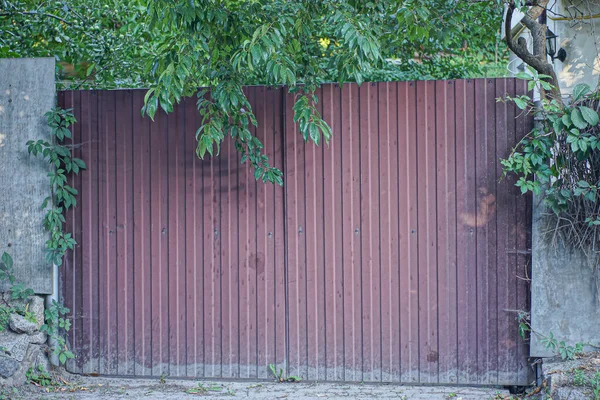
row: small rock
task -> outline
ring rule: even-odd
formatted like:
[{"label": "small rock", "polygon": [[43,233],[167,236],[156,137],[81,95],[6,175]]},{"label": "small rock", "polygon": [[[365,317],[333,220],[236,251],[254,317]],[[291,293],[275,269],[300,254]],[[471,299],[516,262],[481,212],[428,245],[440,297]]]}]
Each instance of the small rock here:
[{"label": "small rock", "polygon": [[29,335],[29,343],[34,344],[43,344],[47,342],[47,337],[46,333],[42,332],[37,332]]},{"label": "small rock", "polygon": [[29,336],[22,334],[18,334],[11,332],[6,331],[0,333],[0,348],[2,348],[6,354],[18,361],[22,361],[26,353],[27,349],[29,345]]},{"label": "small rock", "polygon": [[26,306],[27,302],[26,300],[21,300],[23,299],[17,300],[12,300],[10,292],[5,292],[3,293],[2,294],[2,301],[7,304],[13,307],[18,308],[23,308]]},{"label": "small rock", "polygon": [[583,388],[577,387],[562,387],[552,391],[552,399],[561,400],[587,400],[592,398],[590,391]]},{"label": "small rock", "polygon": [[44,312],[45,309],[44,304],[44,299],[38,296],[32,296],[29,302],[28,311],[34,314],[36,318],[36,324],[38,330],[41,326],[45,323]]},{"label": "small rock", "polygon": [[14,375],[20,367],[20,363],[16,360],[12,358],[5,355],[0,355],[0,375],[4,378],[8,378]]},{"label": "small rock", "polygon": [[18,333],[25,333],[29,334],[33,333],[38,330],[37,324],[27,320],[24,316],[14,313],[10,315],[9,325],[11,330]]},{"label": "small rock", "polygon": [[46,346],[38,345],[30,345],[27,352],[25,359],[25,363],[30,367],[36,368],[41,365],[45,371],[50,371],[50,363],[48,357],[47,358]]}]

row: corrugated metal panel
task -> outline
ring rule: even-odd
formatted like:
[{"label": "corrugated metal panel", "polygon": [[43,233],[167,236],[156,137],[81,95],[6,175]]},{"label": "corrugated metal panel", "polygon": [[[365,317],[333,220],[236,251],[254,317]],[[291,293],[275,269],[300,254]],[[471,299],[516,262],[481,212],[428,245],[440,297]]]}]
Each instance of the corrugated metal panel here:
[{"label": "corrugated metal panel", "polygon": [[524,279],[530,235],[529,198],[519,196],[512,177],[501,180],[500,157],[505,157],[531,124],[530,118],[517,114],[513,105],[495,102],[495,97],[527,91],[522,80],[481,80],[405,82],[321,87],[319,108],[335,133],[329,146],[305,145],[293,121],[293,96],[280,89],[250,87],[245,89],[259,121],[255,134],[262,139],[271,161],[285,172],[285,188],[255,182],[251,171],[241,165],[232,143],[226,140],[218,157],[203,161],[194,157],[195,131],[200,122],[193,99],[187,99],[170,115],[159,113],[153,123],[140,115],[144,91],[62,91],[58,99],[63,107],[74,107],[79,123],[74,126],[75,153],[87,162],[90,169],[72,181],[80,191],[79,206],[67,215],[79,243],[63,269],[63,295],[75,318],[70,342],[79,357],[68,366],[71,371],[116,375],[246,378],[269,378],[268,363],[285,368],[287,373],[311,380],[423,383],[527,384],[526,346],[518,336],[515,314],[507,310],[528,309],[528,289]]}]

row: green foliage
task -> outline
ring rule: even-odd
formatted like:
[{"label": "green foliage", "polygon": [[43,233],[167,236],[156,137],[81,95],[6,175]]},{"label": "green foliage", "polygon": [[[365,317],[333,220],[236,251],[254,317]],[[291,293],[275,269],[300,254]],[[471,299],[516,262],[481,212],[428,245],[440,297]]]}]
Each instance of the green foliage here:
[{"label": "green foliage", "polygon": [[375,3],[328,1],[300,1],[294,2],[265,0],[248,2],[232,1],[215,2],[199,1],[173,3],[167,0],[154,0],[149,7],[152,23],[161,33],[152,47],[153,56],[147,66],[153,84],[146,97],[144,112],[153,117],[159,107],[168,113],[182,97],[194,94],[199,86],[208,86],[209,90],[200,93],[198,106],[203,122],[197,133],[199,157],[218,154],[219,146],[226,136],[231,136],[243,162],[249,162],[255,171],[255,178],[282,184],[282,171],[270,166],[267,158],[262,152],[263,145],[250,131],[249,126],[258,124],[242,88],[245,83],[258,83],[272,85],[287,85],[295,95],[294,118],[306,140],[319,144],[324,139],[327,143],[332,132],[317,112],[315,90],[322,82],[333,79],[340,82],[351,80],[360,82],[383,61],[379,38],[385,34],[382,29],[389,16],[393,2],[385,1]]},{"label": "green foliage", "polygon": [[141,0],[72,0],[50,1],[24,0],[0,0],[0,57],[54,57],[57,62],[57,73],[60,86],[112,88],[117,87],[144,87],[143,70],[144,44],[152,40],[147,24],[146,2]]},{"label": "green foliage", "polygon": [[[42,2],[30,0],[0,0],[0,57],[27,57],[54,56],[58,62],[58,73],[63,86],[105,88],[150,86],[143,111],[153,117],[160,107],[168,113],[182,97],[194,95],[199,87],[210,88],[199,96],[198,107],[203,121],[197,133],[197,154],[201,157],[218,155],[224,137],[231,136],[243,162],[249,162],[254,169],[256,179],[283,184],[281,171],[272,167],[262,151],[262,143],[251,133],[257,122],[242,89],[247,84],[285,85],[295,94],[294,116],[305,139],[317,144],[330,141],[331,131],[317,112],[315,90],[322,82],[351,82],[458,78],[504,73],[493,67],[506,58],[506,51],[498,35],[503,12],[501,0],[482,2],[435,0],[378,1],[346,0],[219,0],[172,1],[168,0],[63,0],[59,2]],[[55,247],[69,247],[70,240],[54,237]],[[57,139],[69,138],[67,129],[59,129]]]},{"label": "green foliage", "polygon": [[5,304],[0,304],[0,332],[4,332],[7,328],[9,324],[10,320],[10,315],[14,312],[13,308]]},{"label": "green foliage", "polygon": [[11,298],[13,300],[25,300],[34,295],[34,291],[32,289],[25,287],[25,286],[22,282],[18,282],[13,285],[10,290]]},{"label": "green foliage", "polygon": [[[206,386],[201,382],[199,382],[197,387],[190,388],[186,390],[186,393],[191,394],[206,394],[210,392],[219,392],[223,391],[224,387],[216,384],[210,383]],[[229,395],[229,390],[228,393]]]},{"label": "green foliage", "polygon": [[459,63],[464,63],[467,71],[481,75],[486,64],[491,64],[502,57],[501,53],[506,53],[506,48],[500,39],[500,28],[503,18],[503,10],[504,2],[500,0],[492,0],[483,2],[461,1],[419,0],[405,0],[397,3],[399,8],[395,14],[397,24],[392,34],[388,35],[389,47],[394,49],[396,55],[417,53],[418,57],[425,60],[432,56],[442,56],[446,58],[440,64],[448,63],[459,58]]},{"label": "green foliage", "polygon": [[[598,111],[598,94],[592,94],[588,85],[580,84],[574,88],[571,102],[566,105],[559,103],[555,100],[542,100],[540,109],[536,107],[529,96],[522,96],[512,99],[518,107],[526,112],[533,112],[540,124],[522,140],[507,159],[502,161],[505,173],[515,173],[518,177],[516,184],[523,193],[532,192],[537,195],[543,195],[545,203],[559,220],[550,222],[556,226],[551,232],[555,240],[558,233],[568,242],[582,249],[596,241],[595,227],[600,225],[600,199],[598,195],[600,176],[600,142],[597,137],[600,132]],[[530,70],[528,74],[523,76],[529,79],[529,89],[537,85],[546,90],[550,90],[551,86],[544,80],[546,77]]]},{"label": "green foliage", "polygon": [[20,396],[20,392],[18,388],[14,386],[10,387],[1,387],[0,390],[0,400],[10,400],[21,399],[24,398]]},{"label": "green foliage", "polygon": [[36,323],[37,322],[37,318],[35,314],[28,311],[25,311],[24,314],[25,319],[30,322],[32,323]]},{"label": "green foliage", "polygon": [[51,128],[52,138],[51,142],[40,140],[35,141],[31,140],[27,142],[28,152],[33,155],[43,157],[51,166],[51,170],[48,174],[51,191],[51,195],[43,201],[42,208],[47,210],[43,222],[45,229],[51,233],[51,237],[46,243],[46,262],[61,266],[63,257],[67,249],[73,249],[76,243],[71,233],[65,233],[62,226],[65,222],[64,213],[70,208],[76,206],[76,197],[78,193],[76,189],[67,184],[67,175],[71,173],[76,174],[87,168],[84,161],[73,157],[70,148],[60,143],[67,139],[71,139],[71,133],[68,127],[76,122],[71,109],[65,110],[56,108],[46,113],[48,124]]},{"label": "green foliage", "polygon": [[528,335],[531,330],[530,321],[530,314],[526,312],[519,312],[517,318],[519,325],[518,331],[521,338],[526,339],[528,338]]},{"label": "green foliage", "polygon": [[73,353],[68,348],[63,334],[70,330],[71,324],[70,320],[65,316],[71,311],[53,299],[52,305],[45,310],[45,319],[46,323],[39,329],[56,341],[56,345],[52,352],[58,357],[60,363],[64,364],[67,360],[75,357]]},{"label": "green foliage", "polygon": [[586,386],[591,387],[592,391],[593,399],[598,400],[600,399],[600,372],[597,371],[594,375],[590,377],[586,376],[585,370],[580,369],[576,369],[573,373],[573,384],[576,386]]},{"label": "green foliage", "polygon": [[586,343],[576,343],[575,346],[566,345],[565,341],[558,341],[554,336],[552,332],[550,332],[546,335],[534,330],[533,329],[530,322],[530,314],[526,312],[519,312],[517,318],[519,325],[519,334],[523,339],[527,340],[532,332],[533,333],[540,337],[541,342],[548,350],[566,360],[570,360],[574,359],[576,355],[583,353]]},{"label": "green foliage", "polygon": [[281,383],[285,382],[294,383],[301,382],[302,380],[303,379],[298,376],[291,376],[285,377],[284,372],[283,368],[280,368],[278,373],[275,365],[273,364],[269,364],[269,369],[276,381]]},{"label": "green foliage", "polygon": [[16,279],[14,275],[14,268],[13,270],[14,263],[12,258],[8,252],[4,252],[0,259],[0,281],[8,281],[11,285],[14,284]]},{"label": "green foliage", "polygon": [[[467,75],[481,70],[477,59],[489,59],[491,54],[498,58],[496,29],[476,29],[466,18],[473,17],[498,27],[502,18],[502,8],[498,2],[403,1],[384,0],[378,1],[302,0],[298,1],[256,0],[250,2],[237,0],[173,2],[168,0],[155,0],[150,3],[151,26],[158,31],[150,49],[152,56],[146,66],[151,87],[146,97],[144,112],[153,117],[160,107],[168,113],[182,97],[194,94],[199,86],[207,86],[208,90],[199,95],[198,108],[204,120],[197,133],[199,157],[217,155],[222,141],[230,135],[241,155],[242,163],[249,162],[254,169],[256,179],[282,184],[281,171],[272,167],[262,152],[262,144],[248,128],[257,123],[241,86],[246,84],[286,85],[294,96],[294,120],[304,138],[318,144],[330,141],[331,131],[317,110],[316,88],[323,82],[361,82],[373,78],[388,80],[415,77],[414,71],[422,71],[420,76]],[[454,55],[459,55],[470,62],[455,61]]]},{"label": "green foliage", "polygon": [[[22,282],[17,282],[14,273],[14,263],[12,257],[5,251],[0,258],[0,282],[6,281],[10,284],[9,291],[11,300],[16,300],[21,301],[29,299],[34,294],[33,290],[26,288]],[[27,320],[34,323],[37,322],[35,314],[28,311],[28,304],[24,307],[18,307],[5,302],[4,304],[0,304],[0,332],[5,331],[8,326],[10,319],[10,315],[16,313],[24,315]]]},{"label": "green foliage", "polygon": [[[421,1],[355,1],[328,0],[291,2],[258,0],[251,1],[229,0],[218,1],[197,0],[190,2],[180,2],[175,6],[184,13],[194,8],[206,7],[224,10],[220,15],[223,29],[235,35],[239,27],[242,35],[247,33],[246,27],[233,22],[251,22],[255,25],[268,26],[289,3],[297,3],[297,7],[324,17],[331,10],[343,12],[350,9],[363,16],[355,29],[347,28],[344,33],[348,38],[355,37],[354,49],[372,56],[378,53],[361,45],[359,38],[376,35],[381,44],[380,54],[385,58],[401,61],[402,66],[389,65],[381,70],[365,71],[346,77],[345,81],[377,80],[376,76],[388,69],[396,77],[404,80],[416,77],[441,79],[476,74],[485,74],[486,66],[497,64],[507,54],[498,33],[502,15],[501,1],[480,2],[435,0]],[[125,87],[142,87],[151,82],[150,75],[144,68],[148,59],[165,44],[186,47],[188,41],[198,41],[187,35],[178,38],[172,20],[157,30],[150,27],[150,16],[147,11],[148,2],[140,0],[63,0],[56,2],[25,0],[0,0],[0,57],[55,57],[61,85],[102,88]],[[324,68],[322,78],[329,81],[337,80],[339,73],[354,56],[353,51],[340,51],[339,42],[332,40],[340,30],[339,26],[329,22],[337,20],[334,14],[329,18],[323,18],[318,32],[324,40],[314,57]],[[279,58],[276,76],[280,84],[294,75],[293,64],[298,58],[296,53],[291,59]],[[263,72],[258,71],[245,77],[244,83],[267,83]],[[262,45],[250,50],[252,57],[260,58],[259,50]],[[235,19],[231,12],[247,14],[243,20]],[[306,44],[299,40],[292,45],[300,51]],[[372,15],[375,23],[369,24],[368,15]],[[279,40],[265,45],[282,45]]]},{"label": "green foliage", "polygon": [[9,289],[11,300],[25,300],[34,294],[33,290],[26,288],[22,282],[17,282],[14,273],[14,265],[12,257],[5,251],[0,258],[0,281],[7,281],[10,285]]},{"label": "green foliage", "polygon": [[42,387],[46,387],[51,386],[55,384],[52,378],[42,365],[38,365],[36,368],[32,367],[29,368],[26,373],[26,377],[28,382],[35,384]]},{"label": "green foliage", "polygon": [[[64,212],[77,204],[76,200],[77,190],[67,184],[67,174],[78,174],[87,167],[83,160],[73,157],[70,148],[63,144],[65,139],[71,139],[71,133],[69,127],[76,121],[71,109],[56,108],[46,113],[48,125],[51,129],[52,141],[48,142],[41,140],[27,142],[28,152],[35,156],[40,156],[50,164],[52,170],[48,174],[50,186],[50,196],[43,201],[42,208],[47,210],[43,222],[45,229],[51,233],[51,238],[46,242],[47,254],[47,262],[60,266],[67,250],[73,249],[76,243],[71,233],[64,232],[63,225],[65,223]],[[70,310],[53,300],[53,305],[45,310],[45,324],[41,327],[41,331],[45,332],[55,341],[54,354],[58,356],[59,361],[62,365],[69,359],[74,358],[74,354],[69,350],[64,337],[64,333],[70,330],[70,321],[66,316]]]},{"label": "green foliage", "polygon": [[575,386],[581,386],[585,385],[586,381],[585,372],[582,370],[579,369],[574,372],[573,382]]},{"label": "green foliage", "polygon": [[541,339],[541,343],[549,350],[558,355],[564,360],[573,360],[577,354],[581,354],[583,352],[585,344],[583,343],[576,343],[575,346],[566,345],[564,341],[559,341],[555,339],[551,331],[547,336],[543,336]]}]

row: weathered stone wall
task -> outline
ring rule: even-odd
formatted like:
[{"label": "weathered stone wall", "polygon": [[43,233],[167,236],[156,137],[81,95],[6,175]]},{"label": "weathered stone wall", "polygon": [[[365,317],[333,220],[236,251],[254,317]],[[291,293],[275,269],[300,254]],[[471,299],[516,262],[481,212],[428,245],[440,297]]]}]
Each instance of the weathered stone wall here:
[{"label": "weathered stone wall", "polygon": [[25,383],[27,371],[31,368],[37,369],[40,365],[44,370],[49,371],[50,367],[48,359],[47,335],[39,330],[44,323],[44,299],[38,296],[33,296],[26,301],[11,301],[9,293],[1,293],[0,298],[0,307],[6,310],[10,309],[14,310],[9,316],[7,325],[0,325],[0,385],[9,385],[13,386]]},{"label": "weathered stone wall", "polygon": [[[49,195],[48,162],[28,154],[26,144],[27,140],[50,139],[50,131],[44,115],[56,105],[55,79],[55,66],[53,58],[36,59],[0,59],[0,188],[0,255],[6,251],[14,261],[14,273],[16,281],[40,294],[51,294],[53,290],[53,267],[45,261],[45,243],[49,236],[42,224],[45,211],[40,209],[42,202]],[[9,282],[0,280],[0,384],[17,385],[25,382],[28,369],[39,365],[48,370],[50,366],[48,359],[47,337],[40,329],[44,323],[44,298],[34,295],[26,301],[12,301],[8,289]]]},{"label": "weathered stone wall", "polygon": [[546,360],[543,366],[544,390],[541,391],[540,399],[565,400],[596,399],[595,393],[600,393],[600,352],[587,354],[574,360],[562,360],[557,358]]}]

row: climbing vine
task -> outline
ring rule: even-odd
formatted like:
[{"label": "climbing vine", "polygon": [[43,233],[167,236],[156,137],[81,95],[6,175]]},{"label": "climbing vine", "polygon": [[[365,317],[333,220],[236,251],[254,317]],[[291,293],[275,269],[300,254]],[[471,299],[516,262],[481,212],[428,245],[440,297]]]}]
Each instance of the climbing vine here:
[{"label": "climbing vine", "polygon": [[47,262],[56,265],[62,265],[63,256],[67,250],[73,249],[76,243],[71,233],[65,232],[63,226],[65,222],[64,213],[70,208],[76,205],[76,196],[79,191],[67,184],[67,174],[73,173],[77,175],[81,170],[86,169],[85,161],[73,157],[70,148],[62,144],[65,138],[71,139],[69,126],[76,122],[72,109],[65,109],[55,108],[45,114],[48,124],[51,128],[51,142],[42,139],[35,141],[31,140],[27,142],[28,152],[35,156],[41,156],[54,167],[48,174],[50,185],[50,195],[43,200],[42,207],[46,212],[43,222],[45,229],[52,233],[46,244],[47,251],[46,258]]},{"label": "climbing vine", "polygon": [[[598,111],[600,107],[600,93],[592,91],[587,84],[576,85],[569,101],[563,103],[551,98],[542,98],[538,105],[527,95],[510,98],[522,111],[534,114],[535,119],[539,122],[529,134],[521,140],[507,159],[501,161],[504,168],[504,173],[516,173],[519,177],[516,184],[523,193],[531,192],[537,195],[543,195],[544,201],[549,211],[545,217],[547,227],[544,231],[546,239],[556,246],[558,240],[582,250],[590,257],[599,255],[600,213],[600,131]],[[549,77],[530,69],[518,77],[529,79],[529,90],[537,86],[543,92],[552,90],[552,86],[545,80]]]},{"label": "climbing vine", "polygon": [[[45,114],[47,122],[51,129],[51,137],[50,141],[40,139],[36,141],[31,140],[27,142],[28,152],[35,156],[40,156],[50,164],[52,168],[48,174],[50,186],[50,196],[44,199],[42,206],[46,211],[43,221],[45,229],[49,231],[51,236],[46,243],[47,252],[46,257],[47,262],[58,266],[62,265],[64,255],[68,250],[72,250],[76,243],[71,233],[64,231],[65,218],[64,213],[70,208],[77,205],[76,196],[79,192],[67,183],[67,175],[72,173],[76,175],[82,170],[86,169],[86,165],[83,160],[73,157],[71,150],[67,145],[63,144],[65,139],[71,139],[72,135],[69,128],[76,120],[71,109],[55,108]],[[45,310],[45,325],[40,329],[54,339],[55,346],[53,351],[61,363],[65,363],[67,359],[74,358],[74,354],[68,349],[63,333],[70,329],[71,322],[66,316],[70,310],[54,300],[52,305]]]}]

